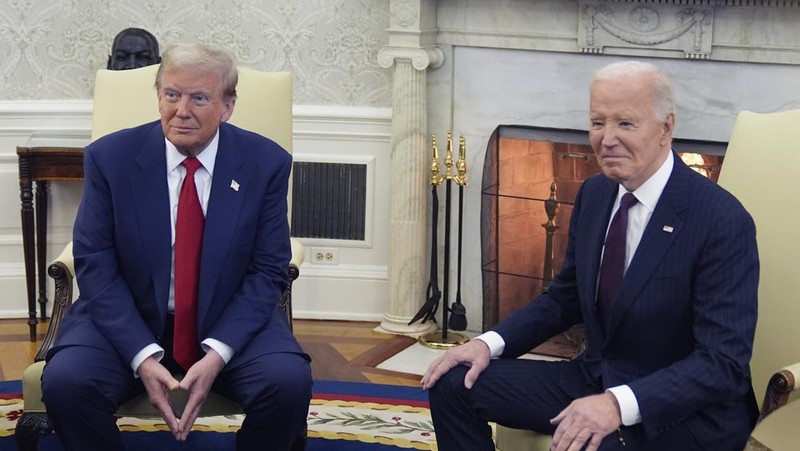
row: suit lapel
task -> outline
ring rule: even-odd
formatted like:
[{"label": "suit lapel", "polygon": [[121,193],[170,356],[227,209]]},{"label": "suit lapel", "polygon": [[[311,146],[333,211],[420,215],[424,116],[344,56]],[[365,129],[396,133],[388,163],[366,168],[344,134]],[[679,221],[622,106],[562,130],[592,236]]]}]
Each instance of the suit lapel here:
[{"label": "suit lapel", "polygon": [[649,280],[660,264],[664,255],[674,242],[677,236],[681,233],[683,225],[680,215],[689,205],[689,179],[691,171],[680,159],[677,155],[674,155],[674,168],[654,211],[646,227],[641,240],[626,273],[614,304],[609,326],[606,342],[612,337],[626,311]]},{"label": "suit lapel", "polygon": [[161,320],[165,321],[168,301],[171,270],[171,232],[169,198],[166,170],[166,153],[164,135],[158,123],[154,123],[151,133],[135,161],[139,169],[137,173],[131,174],[129,181],[140,232],[140,236],[147,259],[147,265],[153,279],[157,303]]},{"label": "suit lapel", "polygon": [[241,207],[247,191],[248,181],[239,171],[244,161],[237,146],[233,130],[224,124],[220,128],[219,146],[214,169],[211,191],[206,214],[201,262],[201,273],[198,306],[198,318],[202,321],[211,304],[216,287],[226,261],[230,243],[234,236]]}]

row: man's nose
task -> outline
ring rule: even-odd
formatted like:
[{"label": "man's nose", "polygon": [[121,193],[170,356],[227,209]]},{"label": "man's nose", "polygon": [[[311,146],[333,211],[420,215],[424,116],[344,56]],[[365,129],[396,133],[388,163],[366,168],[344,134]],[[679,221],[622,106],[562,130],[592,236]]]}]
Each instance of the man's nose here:
[{"label": "man's nose", "polygon": [[191,116],[191,100],[189,96],[182,96],[178,101],[177,106],[178,106],[176,114],[180,117],[187,117]]},{"label": "man's nose", "polygon": [[607,124],[603,129],[602,145],[607,146],[614,146],[617,142],[617,127],[611,124]]}]

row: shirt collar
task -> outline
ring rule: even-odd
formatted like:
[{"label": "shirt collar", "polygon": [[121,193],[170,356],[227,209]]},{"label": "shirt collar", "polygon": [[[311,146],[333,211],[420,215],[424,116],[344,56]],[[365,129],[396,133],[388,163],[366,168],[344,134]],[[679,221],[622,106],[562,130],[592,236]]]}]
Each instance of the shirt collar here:
[{"label": "shirt collar", "polygon": [[[674,164],[674,153],[670,151],[668,156],[657,171],[637,189],[633,193],[636,197],[639,203],[641,204],[651,212],[653,211],[671,175]],[[620,183],[616,202],[619,203],[620,199],[627,191]]]},{"label": "shirt collar", "polygon": [[[214,137],[205,149],[201,150],[196,157],[209,174],[213,176],[213,171],[219,144],[219,128]],[[166,148],[166,153],[167,173],[172,172],[186,157],[178,151],[176,147],[165,136]]]}]

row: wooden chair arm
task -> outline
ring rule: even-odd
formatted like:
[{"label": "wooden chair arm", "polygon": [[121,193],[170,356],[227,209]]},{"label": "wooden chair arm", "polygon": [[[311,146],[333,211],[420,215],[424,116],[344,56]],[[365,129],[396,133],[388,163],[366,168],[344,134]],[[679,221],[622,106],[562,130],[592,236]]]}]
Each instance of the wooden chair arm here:
[{"label": "wooden chair arm", "polygon": [[771,377],[768,383],[759,419],[759,422],[775,410],[787,403],[789,396],[791,392],[800,388],[800,362],[782,369]]},{"label": "wooden chair arm", "polygon": [[41,346],[35,357],[35,361],[41,361],[45,359],[47,353],[52,346],[61,322],[68,308],[73,303],[73,292],[74,266],[72,252],[72,243],[69,243],[58,257],[51,264],[48,268],[48,275],[55,280],[55,290],[53,302],[53,309],[47,331]]},{"label": "wooden chair arm", "polygon": [[305,256],[304,246],[297,240],[291,237],[291,249],[292,257],[290,261],[290,268],[293,264],[295,267],[299,267],[303,263]]},{"label": "wooden chair arm", "polygon": [[299,267],[304,260],[305,254],[303,245],[298,241],[292,237],[291,242],[292,257],[288,267],[289,284],[281,299],[279,304],[286,314],[289,323],[290,329],[293,333],[292,289],[293,282],[299,277],[300,272]]}]

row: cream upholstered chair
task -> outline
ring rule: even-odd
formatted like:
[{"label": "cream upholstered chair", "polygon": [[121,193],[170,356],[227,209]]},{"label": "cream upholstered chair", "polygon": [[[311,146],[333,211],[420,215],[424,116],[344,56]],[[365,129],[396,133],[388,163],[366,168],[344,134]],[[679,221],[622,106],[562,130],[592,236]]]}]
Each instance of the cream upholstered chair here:
[{"label": "cream upholstered chair", "polygon": [[[759,443],[776,450],[797,449],[800,438],[800,403],[796,390],[800,389],[800,276],[800,189],[797,185],[797,172],[800,167],[800,109],[761,115],[745,111],[739,114],[733,129],[718,181],[720,185],[735,195],[752,215],[756,224],[760,262],[759,313],[751,366],[754,390],[758,394],[765,393],[761,408],[761,420],[753,432],[749,448],[759,450]],[[497,449],[503,451],[549,450],[550,436],[497,426]]]},{"label": "cream upholstered chair", "polygon": [[760,263],[759,310],[751,368],[755,393],[765,393],[761,408],[761,418],[752,435],[751,445],[758,450],[757,441],[772,449],[796,449],[800,440],[800,404],[796,392],[789,402],[791,392],[800,388],[800,276],[800,190],[797,185],[797,172],[800,167],[800,109],[775,113],[759,114],[746,111],[740,113],[736,120],[719,177],[719,184],[735,195],[752,215],[756,224]]},{"label": "cream upholstered chair", "polygon": [[[92,140],[121,129],[131,127],[158,119],[159,115],[154,81],[158,65],[123,71],[99,70],[96,75],[92,121]],[[292,151],[292,79],[290,73],[268,73],[240,67],[237,91],[239,96],[230,123],[271,138],[288,151]],[[51,347],[62,317],[72,301],[74,268],[71,242],[49,267],[48,272],[55,281],[54,309],[49,327],[34,364],[27,368],[23,376],[24,413],[18,421],[15,433],[19,450],[36,450],[39,436],[51,433],[52,429],[41,399],[41,376],[46,353]],[[288,268],[290,284],[280,303],[291,320],[291,284],[299,275],[299,266],[303,261],[304,251],[300,243],[292,238],[292,260]],[[201,415],[227,415],[243,413],[237,404],[212,392],[202,408]],[[117,413],[124,416],[159,417],[145,394],[127,403]],[[184,405],[187,398],[185,392],[176,392],[173,401],[174,405]],[[291,182],[289,202],[291,206]]]}]

